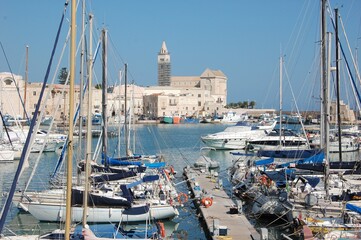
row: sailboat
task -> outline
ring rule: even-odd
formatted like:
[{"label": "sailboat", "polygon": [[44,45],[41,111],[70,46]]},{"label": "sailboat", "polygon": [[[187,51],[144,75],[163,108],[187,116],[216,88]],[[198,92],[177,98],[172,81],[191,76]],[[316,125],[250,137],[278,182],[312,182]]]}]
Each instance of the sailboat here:
[{"label": "sailboat", "polygon": [[[107,182],[111,183],[106,187],[101,183],[97,182],[92,184],[88,189],[89,194],[83,194],[88,191],[85,188],[72,188],[72,200],[71,204],[72,210],[72,221],[81,221],[83,218],[83,204],[89,202],[83,199],[84,195],[88,197],[90,202],[87,208],[87,218],[89,222],[99,223],[116,222],[125,222],[146,221],[151,218],[156,220],[173,218],[179,214],[173,202],[173,198],[177,197],[176,192],[165,174],[154,176],[137,174],[129,176],[120,182],[113,182],[108,178]],[[39,193],[33,192],[26,192],[18,195],[14,200],[17,206],[30,213],[38,220],[43,221],[63,222],[65,220],[66,212],[64,189],[53,189]],[[103,155],[107,157],[107,122],[106,109],[103,109],[103,131],[102,135],[103,147]],[[139,194],[137,198],[134,194],[135,191],[139,191],[143,188],[143,194]],[[103,29],[103,41],[106,42],[106,31]],[[89,176],[89,168],[87,163],[86,172],[86,176]],[[158,197],[162,191],[166,192],[162,198]],[[103,82],[103,86],[106,86],[106,82]],[[113,189],[115,185],[119,189]],[[109,168],[106,164],[104,168]],[[105,75],[102,79],[106,79]],[[102,203],[98,202],[102,199]],[[103,59],[106,59],[104,54]],[[91,113],[91,108],[88,112]],[[88,177],[83,178],[88,180]],[[149,196],[146,193],[148,190]],[[90,138],[88,137],[88,143]]]},{"label": "sailboat", "polygon": [[[316,154],[321,151],[317,149],[310,149],[309,143],[307,139],[292,131],[287,129],[282,129],[282,121],[280,120],[278,129],[274,129],[265,136],[249,140],[248,143],[248,149],[258,150],[257,155],[265,157],[290,158],[304,158],[309,157]],[[280,111],[279,118],[282,119],[283,102],[282,95],[283,58],[281,55],[279,64],[280,68]]]},{"label": "sailboat", "polygon": [[[24,167],[28,164],[28,159],[30,152],[31,145],[34,141],[34,136],[36,131],[35,127],[40,111],[39,111],[46,86],[50,69],[52,64],[53,59],[59,36],[60,31],[64,18],[65,13],[67,8],[67,3],[62,14],[62,18],[60,22],[59,28],[53,49],[53,51],[47,67],[47,70],[37,104],[30,124],[29,133],[26,138],[17,169],[9,192],[4,206],[2,210],[0,222],[0,234],[2,234],[4,229],[7,215],[9,213],[11,204],[15,193],[17,184]],[[39,236],[20,236],[10,237],[9,235],[8,239],[37,239],[41,238],[46,239],[50,238]],[[66,239],[69,239],[70,226],[70,222],[66,220],[68,229],[65,229],[65,233]],[[75,14],[75,1],[72,1],[72,11]],[[72,26],[76,25],[72,21]],[[75,34],[75,28],[73,26],[74,34]],[[72,19],[75,21],[75,15]],[[68,212],[70,214],[70,206]],[[68,215],[68,219],[70,219],[70,215]],[[72,181],[69,181],[70,186]]]},{"label": "sailboat", "polygon": [[[306,188],[307,181],[302,189],[298,188],[292,190],[293,194],[293,201],[295,204],[294,216],[305,223],[315,232],[326,237],[332,236],[332,231],[337,230],[347,231],[352,230],[359,229],[360,217],[355,208],[351,207],[348,210],[345,203],[351,199],[359,199],[361,186],[359,181],[352,181],[345,179],[345,175],[341,174],[344,170],[336,174],[331,174],[332,169],[331,167],[332,163],[338,166],[345,166],[349,163],[337,162],[330,162],[329,125],[329,106],[328,102],[329,98],[329,92],[328,94],[329,84],[328,77],[330,73],[330,49],[328,53],[328,64],[326,64],[326,22],[325,18],[326,8],[326,1],[322,0],[322,92],[322,135],[322,144],[325,154],[323,177],[324,189],[320,187]],[[336,22],[336,57],[338,52],[339,40],[337,30],[337,20]],[[338,232],[333,234],[336,240],[343,235]],[[338,145],[341,154],[341,140]],[[329,46],[331,38],[328,34],[328,40]],[[338,12],[336,9],[336,18],[338,18]],[[325,234],[331,232],[328,236]],[[355,167],[358,167],[356,163]]]},{"label": "sailboat", "polygon": [[[69,125],[67,175],[66,188],[53,189],[41,192],[42,199],[34,204],[28,205],[28,210],[38,208],[35,212],[52,215],[55,206],[58,220],[65,221],[65,230],[57,230],[41,236],[24,236],[25,239],[52,239],[56,238],[67,239],[71,238],[74,239],[82,239],[83,232],[75,232],[71,230],[71,222],[75,220],[79,222],[82,221],[85,226],[87,222],[96,222],[97,217],[101,217],[108,216],[107,223],[112,219],[116,222],[122,222],[122,216],[130,218],[123,220],[128,221],[133,215],[138,218],[134,221],[141,221],[156,218],[160,214],[164,214],[153,209],[153,212],[149,211],[151,205],[159,205],[150,203],[150,204],[122,208],[122,213],[115,209],[107,207],[103,208],[99,207],[88,207],[87,202],[88,193],[92,189],[87,189],[88,185],[85,184],[83,199],[81,206],[77,206],[76,199],[73,198],[72,169],[72,141],[74,109],[73,105],[74,99],[74,82],[75,68],[74,60],[75,56],[74,47],[75,43],[73,40],[71,46],[71,76],[73,76],[70,81],[70,94]],[[26,207],[22,201],[25,196],[23,195],[19,198],[13,198],[17,180],[14,180],[13,186],[6,204],[8,208],[11,201],[18,202],[20,207]],[[71,24],[72,28],[72,41],[75,37],[75,1],[72,1],[72,20]],[[38,112],[38,107],[35,112],[30,131],[35,124],[35,120]],[[26,144],[25,150],[22,155],[20,163],[24,161],[28,144]],[[1,230],[5,221],[6,216],[2,215]],[[129,192],[129,188],[134,187],[134,185],[130,186],[125,186],[124,190]],[[149,229],[145,234],[156,232]],[[29,133],[26,143],[29,142],[31,138]],[[128,235],[123,230],[121,236]],[[89,168],[87,163],[86,171],[88,175]],[[21,239],[21,236],[16,236],[15,239]],[[48,216],[48,221],[54,221]],[[143,239],[147,238],[147,235],[143,235]],[[120,229],[118,226],[113,232]],[[134,231],[128,233],[134,235]],[[16,178],[21,170],[19,169]],[[31,198],[27,199],[31,203]],[[158,228],[164,231],[164,228]],[[144,212],[143,216],[140,212]],[[113,196],[112,200],[116,199]],[[166,218],[171,217],[166,215]],[[96,236],[92,235],[93,239]],[[45,198],[47,197],[54,197],[52,198]],[[45,90],[45,82],[44,87]]]}]

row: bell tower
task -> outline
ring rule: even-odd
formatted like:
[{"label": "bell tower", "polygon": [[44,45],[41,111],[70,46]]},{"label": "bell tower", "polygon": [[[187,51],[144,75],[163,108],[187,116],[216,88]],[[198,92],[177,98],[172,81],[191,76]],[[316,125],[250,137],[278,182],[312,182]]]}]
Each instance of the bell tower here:
[{"label": "bell tower", "polygon": [[170,54],[168,52],[165,41],[163,41],[162,44],[160,51],[158,54],[158,86],[170,86],[171,70]]}]

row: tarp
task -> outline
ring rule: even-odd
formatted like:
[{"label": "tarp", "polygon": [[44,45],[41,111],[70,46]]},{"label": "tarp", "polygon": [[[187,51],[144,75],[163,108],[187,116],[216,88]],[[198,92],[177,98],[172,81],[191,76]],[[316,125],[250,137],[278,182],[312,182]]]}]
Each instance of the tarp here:
[{"label": "tarp", "polygon": [[283,169],[279,170],[269,171],[260,172],[264,174],[273,181],[277,183],[282,183],[287,181],[285,180],[293,180],[295,177],[294,170],[292,169]]},{"label": "tarp", "polygon": [[274,158],[270,158],[266,159],[262,159],[254,161],[255,166],[260,166],[272,164],[274,162]]},{"label": "tarp", "polygon": [[166,166],[166,163],[164,162],[157,162],[153,163],[145,163],[144,165],[149,168],[162,168]]},{"label": "tarp", "polygon": [[288,167],[292,164],[298,165],[299,164],[308,164],[313,163],[311,164],[318,163],[322,163],[324,159],[324,154],[322,151],[321,153],[314,155],[308,158],[302,159],[300,159],[296,160],[281,164],[277,165],[277,168],[281,168]]},{"label": "tarp", "polygon": [[346,205],[346,209],[349,210],[356,212],[360,214],[361,214],[361,202],[359,201],[349,201],[351,202],[347,202]]},{"label": "tarp", "polygon": [[261,157],[265,157],[284,158],[308,158],[320,153],[323,152],[321,149],[309,149],[307,150],[260,150],[257,152],[257,156]]},{"label": "tarp", "polygon": [[159,175],[150,175],[148,176],[144,176],[141,180],[133,182],[134,183],[130,183],[126,185],[126,189],[127,187],[128,189],[138,185],[144,182],[149,182],[159,180]]},{"label": "tarp", "polygon": [[96,183],[100,182],[113,181],[123,179],[130,177],[136,176],[137,174],[136,172],[132,171],[125,171],[121,173],[113,173],[109,174],[105,173],[100,175],[94,176],[91,177],[93,182]]}]

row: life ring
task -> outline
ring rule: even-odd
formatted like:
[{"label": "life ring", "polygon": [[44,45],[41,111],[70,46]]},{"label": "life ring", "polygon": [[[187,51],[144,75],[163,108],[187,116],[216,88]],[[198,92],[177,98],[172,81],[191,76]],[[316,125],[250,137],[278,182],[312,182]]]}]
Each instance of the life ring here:
[{"label": "life ring", "polygon": [[159,229],[159,233],[162,238],[165,238],[166,234],[164,224],[163,222],[158,222]]},{"label": "life ring", "polygon": [[178,198],[177,198],[179,203],[182,204],[183,204],[188,201],[188,195],[184,193],[182,193],[182,192],[178,194]]},{"label": "life ring", "polygon": [[201,201],[202,205],[203,205],[207,208],[211,206],[212,206],[213,202],[212,198],[203,198]]}]

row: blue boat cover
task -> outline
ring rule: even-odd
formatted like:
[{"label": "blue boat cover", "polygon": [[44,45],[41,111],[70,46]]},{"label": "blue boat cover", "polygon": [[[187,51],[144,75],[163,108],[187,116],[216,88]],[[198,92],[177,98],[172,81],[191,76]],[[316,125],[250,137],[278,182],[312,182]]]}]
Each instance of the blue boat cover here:
[{"label": "blue boat cover", "polygon": [[263,159],[257,160],[253,163],[255,163],[255,166],[260,166],[272,164],[274,162],[274,158],[270,158],[266,159]]},{"label": "blue boat cover", "polygon": [[355,202],[349,202],[347,203],[346,204],[346,209],[349,210],[356,212],[360,214],[361,214],[361,204],[357,204],[356,206]]},{"label": "blue boat cover", "polygon": [[312,186],[310,187],[314,187],[313,188],[317,186],[320,181],[320,178],[318,177],[304,176],[299,177],[302,178],[303,178],[308,181],[306,182]]},{"label": "blue boat cover", "polygon": [[145,163],[144,165],[149,168],[162,168],[166,166],[166,163],[164,162],[157,162],[153,163]]},{"label": "blue boat cover", "polygon": [[321,153],[314,155],[308,158],[296,160],[281,164],[277,165],[277,168],[282,168],[291,166],[289,165],[291,164],[301,164],[318,163],[322,163],[324,159],[324,154],[322,151]]},{"label": "blue boat cover", "polygon": [[303,150],[305,149],[300,150],[294,149],[296,150],[260,150],[257,152],[257,156],[261,157],[265,157],[284,158],[292,158],[294,159],[299,158],[303,159],[304,158],[308,158],[320,153],[320,152],[324,152],[320,149],[311,149]]},{"label": "blue boat cover", "polygon": [[288,180],[293,180],[295,177],[295,171],[292,169],[280,169],[282,170],[268,171],[262,172],[260,173],[266,174],[269,179],[270,177],[270,179],[278,184],[279,183],[285,183],[287,179]]},{"label": "blue boat cover", "polygon": [[126,185],[126,189],[127,187],[128,189],[138,185],[144,182],[148,182],[155,181],[159,179],[159,175],[150,175],[148,176],[144,176],[141,180],[137,181],[134,182]]},{"label": "blue boat cover", "polygon": [[144,176],[142,180],[144,181],[142,182],[149,182],[159,180],[159,175],[151,175],[147,176]]}]

